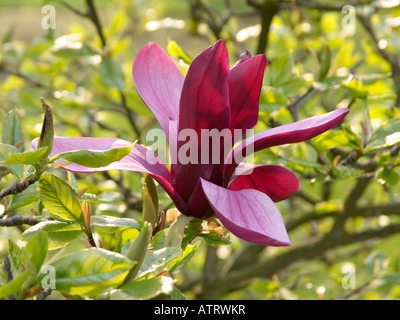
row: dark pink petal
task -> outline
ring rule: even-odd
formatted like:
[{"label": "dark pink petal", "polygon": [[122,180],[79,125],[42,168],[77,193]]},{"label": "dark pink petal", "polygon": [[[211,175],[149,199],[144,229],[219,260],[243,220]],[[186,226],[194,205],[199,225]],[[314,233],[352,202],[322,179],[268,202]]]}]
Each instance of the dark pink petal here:
[{"label": "dark pink petal", "polygon": [[214,214],[213,208],[210,205],[204,193],[202,186],[201,180],[199,179],[195,188],[191,196],[187,202],[187,204],[189,215],[200,219],[206,219],[212,217]]},{"label": "dark pink petal", "polygon": [[196,57],[191,64],[185,78],[182,90],[179,113],[179,130],[188,128],[193,129],[200,135],[202,129],[210,129],[215,128],[221,130],[225,128],[229,128],[230,121],[229,92],[227,81],[229,70],[229,60],[227,50],[223,41],[219,40]]},{"label": "dark pink petal", "polygon": [[244,130],[253,128],[256,124],[258,120],[259,106],[259,101],[264,72],[267,65],[266,59],[264,55],[258,55],[251,58],[247,58],[242,62],[233,67],[230,72],[228,78],[229,92],[229,96],[231,111],[231,130],[238,129]]},{"label": "dark pink petal", "polygon": [[[170,196],[175,203],[183,213],[187,210],[186,205],[174,189],[171,182],[170,173],[167,167],[160,160],[155,153],[141,145],[135,144],[132,148],[130,154],[118,161],[112,163],[106,167],[96,168],[85,167],[77,164],[70,164],[61,168],[65,170],[80,173],[90,173],[113,170],[125,170],[139,172],[151,175],[164,189]],[[50,157],[62,153],[69,151],[86,149],[102,151],[117,147],[131,145],[132,142],[114,138],[99,138],[77,137],[54,137],[53,148]],[[38,139],[34,139],[32,142],[33,149],[37,147]],[[59,159],[55,162],[63,162],[63,159]]]},{"label": "dark pink petal", "polygon": [[[200,177],[213,181],[216,178],[222,181],[223,163],[223,153],[216,150],[221,157],[217,160],[218,164],[212,164],[211,154],[215,153],[211,143],[210,145],[213,150],[202,148],[203,139],[201,139],[202,129],[213,129],[219,132],[226,128],[229,134],[230,120],[229,93],[227,79],[229,72],[229,62],[227,50],[223,41],[220,40],[208,48],[195,58],[190,66],[183,85],[180,103],[179,124],[179,131],[187,129],[193,130],[198,135],[195,142],[199,151],[198,156],[196,160],[197,164],[191,163],[185,164],[181,163],[179,158],[177,164],[173,164],[171,168],[174,186],[185,201],[188,201]],[[203,154],[208,151],[210,156],[207,161],[201,160],[201,150],[205,150]],[[178,150],[188,142],[186,140],[181,141],[178,140]]]},{"label": "dark pink petal", "polygon": [[308,118],[303,120],[273,128],[259,133],[245,140],[233,150],[232,154],[226,159],[225,176],[225,181],[229,181],[229,180],[238,164],[242,162],[246,154],[246,147],[255,152],[270,147],[280,145],[305,141],[310,139],[338,125],[346,116],[351,111],[346,108],[341,108],[325,114]]},{"label": "dark pink petal", "polygon": [[280,212],[270,198],[266,195],[256,190],[251,190],[247,189],[238,191],[234,191],[223,188],[202,179],[202,187],[207,198],[214,211],[225,227],[231,232],[240,238],[249,242],[257,244],[275,246],[291,246],[290,241]]},{"label": "dark pink petal", "polygon": [[[184,77],[179,70],[173,61],[164,51],[164,50],[154,43],[149,43],[140,50],[134,60],[132,68],[133,79],[137,90],[142,99],[155,116],[160,124],[169,141],[169,120],[178,121],[179,108],[179,104]],[[170,144],[174,146],[176,138],[172,132]]]},{"label": "dark pink petal", "polygon": [[254,189],[262,192],[268,195],[272,201],[277,202],[284,200],[290,197],[291,195],[299,190],[299,181],[295,174],[283,167],[278,165],[266,165],[262,166],[251,166],[250,173],[244,172],[239,177],[233,177],[233,180],[229,186],[230,190]]}]

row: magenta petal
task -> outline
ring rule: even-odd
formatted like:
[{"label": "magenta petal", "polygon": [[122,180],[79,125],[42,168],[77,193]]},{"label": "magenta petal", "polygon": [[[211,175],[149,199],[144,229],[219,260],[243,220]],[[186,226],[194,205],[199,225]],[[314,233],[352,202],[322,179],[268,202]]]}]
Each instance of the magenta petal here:
[{"label": "magenta petal", "polygon": [[[114,162],[107,166],[99,168],[92,168],[86,167],[76,164],[70,164],[61,168],[65,170],[80,173],[90,173],[113,170],[125,170],[139,172],[151,175],[164,189],[171,197],[180,210],[184,212],[187,210],[186,205],[174,189],[171,182],[170,173],[167,167],[160,160],[155,153],[141,145],[135,144],[132,148],[130,154],[118,161]],[[64,152],[83,149],[98,150],[102,151],[117,147],[131,145],[132,142],[114,138],[100,138],[78,137],[55,137],[54,139],[52,152],[50,156],[56,155]],[[32,142],[33,149],[37,147],[38,139],[34,139]],[[63,159],[59,159],[55,162],[63,162]]]},{"label": "magenta petal", "polygon": [[291,244],[280,212],[270,198],[266,195],[256,190],[251,190],[247,189],[238,191],[229,190],[221,187],[202,179],[201,181],[204,192],[210,204],[213,208],[216,214],[226,228],[231,232],[240,238],[249,242],[257,244],[275,246],[290,246]]},{"label": "magenta petal", "polygon": [[244,60],[232,68],[228,76],[229,96],[231,111],[231,130],[238,129],[244,130],[253,128],[256,124],[258,120],[259,105],[259,101],[264,71],[267,65],[266,59],[264,55],[258,55],[251,58],[242,59]]},{"label": "magenta petal", "polygon": [[[164,51],[164,50],[154,43],[149,43],[140,50],[136,56],[133,63],[132,70],[133,79],[137,90],[142,99],[155,116],[160,124],[169,141],[169,121],[178,121],[179,108],[179,104],[184,77],[179,70],[173,61]],[[174,145],[176,141],[175,135],[172,131],[170,145]]]},{"label": "magenta petal", "polygon": [[215,214],[207,199],[204,193],[202,186],[201,180],[199,179],[197,184],[191,196],[187,202],[187,204],[189,215],[200,219],[206,219],[211,217]]},{"label": "magenta petal", "polygon": [[229,180],[238,164],[244,160],[246,154],[245,149],[248,148],[255,152],[270,147],[280,145],[305,141],[310,139],[338,125],[346,116],[351,111],[346,108],[341,108],[331,112],[309,118],[292,123],[276,127],[259,133],[245,140],[235,148],[226,161],[225,174],[225,181]]},{"label": "magenta petal", "polygon": [[[219,40],[212,46],[208,48],[195,58],[190,66],[183,85],[180,103],[179,124],[179,131],[181,135],[185,129],[189,129],[197,135],[193,144],[199,152],[195,160],[185,164],[178,160],[178,163],[172,165],[171,170],[173,177],[173,185],[185,201],[188,201],[193,192],[200,177],[204,178],[211,181],[222,183],[222,179],[224,163],[223,154],[220,150],[214,150],[215,146],[211,146],[212,151],[208,153],[207,160],[202,159],[201,151],[204,151],[204,156],[211,149],[201,148],[205,141],[201,139],[203,129],[214,130],[220,132],[224,129],[229,133],[230,121],[229,92],[227,80],[229,72],[229,62],[227,50],[223,41]],[[189,141],[178,139],[178,151]],[[212,161],[211,156],[217,152],[220,158],[217,161]]]},{"label": "magenta petal", "polygon": [[299,181],[296,175],[289,170],[279,165],[265,165],[263,166],[251,166],[249,174],[244,172],[239,177],[233,177],[231,184],[229,186],[229,190],[255,189],[268,195],[272,201],[277,202],[284,200],[290,197],[291,195],[299,190]]},{"label": "magenta petal", "polygon": [[227,79],[229,72],[229,59],[227,50],[223,41],[219,40],[196,57],[191,64],[185,78],[182,90],[179,113],[179,131],[187,128],[194,129],[200,137],[201,129],[220,129],[229,128],[230,122],[229,93]]}]

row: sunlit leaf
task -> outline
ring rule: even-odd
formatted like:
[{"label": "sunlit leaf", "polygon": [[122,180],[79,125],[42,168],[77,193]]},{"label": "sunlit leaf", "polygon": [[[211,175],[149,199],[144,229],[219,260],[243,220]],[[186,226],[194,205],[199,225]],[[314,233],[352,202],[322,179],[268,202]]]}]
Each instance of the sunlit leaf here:
[{"label": "sunlit leaf", "polygon": [[391,119],[385,124],[377,128],[372,134],[365,148],[364,152],[367,153],[383,148],[387,148],[400,143],[400,117]]},{"label": "sunlit leaf", "polygon": [[3,299],[8,297],[21,291],[24,284],[30,275],[32,271],[28,270],[23,273],[19,275],[15,278],[6,284],[0,287],[0,299]]},{"label": "sunlit leaf", "polygon": [[131,299],[134,300],[147,300],[156,297],[161,294],[170,294],[173,289],[173,279],[166,277],[156,277],[158,278],[147,279],[130,283],[121,287],[121,292],[117,292],[111,295],[110,298],[111,300],[115,299],[122,300],[120,299],[127,300]]},{"label": "sunlit leaf", "polygon": [[51,250],[59,248],[64,246],[68,244],[82,234],[83,230],[81,226],[77,224],[72,222],[52,221],[43,221],[25,230],[21,236],[21,240],[28,241],[36,234],[41,231],[45,231],[48,236],[48,249]]},{"label": "sunlit leaf", "polygon": [[340,130],[331,130],[323,133],[312,139],[311,140],[312,145],[320,152],[324,152],[330,149],[337,147],[344,147],[357,148],[358,146],[351,140],[346,131]]},{"label": "sunlit leaf", "polygon": [[129,218],[121,218],[112,216],[100,215],[96,215],[91,217],[91,224],[92,226],[105,227],[125,227],[134,228],[138,230],[140,230],[140,226],[138,222],[136,220]]},{"label": "sunlit leaf", "polygon": [[58,154],[50,159],[52,162],[58,159],[63,159],[86,167],[97,168],[106,166],[113,162],[120,160],[129,154],[134,144],[130,145],[121,147],[117,147],[102,151],[96,150],[91,150],[85,149],[66,152]]},{"label": "sunlit leaf", "polygon": [[49,211],[52,216],[57,220],[83,223],[84,221],[82,208],[77,194],[69,185],[59,178],[50,174],[43,174],[39,180],[40,192],[40,198],[44,205]]},{"label": "sunlit leaf", "polygon": [[183,215],[179,215],[177,219],[175,221],[169,228],[165,241],[164,246],[167,247],[174,247],[180,244],[183,238],[183,236],[185,228],[189,222],[194,218],[189,216]]},{"label": "sunlit leaf", "polygon": [[30,165],[34,166],[38,164],[39,160],[45,155],[47,151],[47,147],[46,147],[31,151],[26,151],[22,153],[17,153],[11,154],[10,153],[8,158],[5,162],[1,163],[0,164],[23,164]]},{"label": "sunlit leaf", "polygon": [[127,273],[134,263],[124,256],[114,252],[97,248],[85,249],[72,252],[52,262],[52,266],[56,269],[56,289],[62,292],[77,295],[96,295],[111,287],[115,287],[121,284]]},{"label": "sunlit leaf", "polygon": [[399,175],[392,169],[390,169],[386,167],[381,167],[377,172],[376,177],[378,181],[389,186],[395,186],[399,181]]},{"label": "sunlit leaf", "polygon": [[184,51],[175,41],[171,40],[168,41],[167,50],[169,55],[177,57],[183,60],[186,64],[190,65],[193,59],[185,52]]}]

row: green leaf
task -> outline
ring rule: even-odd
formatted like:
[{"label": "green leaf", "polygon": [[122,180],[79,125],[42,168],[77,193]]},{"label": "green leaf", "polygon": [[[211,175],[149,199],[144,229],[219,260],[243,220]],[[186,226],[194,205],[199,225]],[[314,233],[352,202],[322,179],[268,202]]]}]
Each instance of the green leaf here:
[{"label": "green leaf", "polygon": [[122,295],[118,294],[110,297],[112,299],[121,299],[122,297],[130,299],[139,300],[147,300],[156,297],[161,294],[165,294],[169,295],[173,289],[173,280],[169,277],[159,277],[155,278],[138,281],[133,282],[122,287],[121,286],[121,291],[127,295]]},{"label": "green leaf", "polygon": [[165,241],[164,246],[167,247],[174,247],[180,245],[182,241],[185,228],[187,225],[193,218],[185,215],[179,215],[172,225],[169,228]]},{"label": "green leaf", "polygon": [[134,228],[138,230],[140,230],[140,226],[138,222],[136,220],[129,218],[121,218],[112,216],[102,215],[96,215],[91,217],[91,226],[106,227],[125,227]]},{"label": "green leaf", "polygon": [[182,300],[186,300],[186,298],[182,292],[174,285],[172,290],[171,293],[171,299],[174,300],[178,300],[176,301]]},{"label": "green leaf", "polygon": [[100,73],[101,79],[105,85],[121,90],[123,90],[125,86],[125,76],[120,66],[113,60],[111,58],[105,57],[101,62],[99,71]]},{"label": "green leaf", "polygon": [[155,275],[168,268],[168,266],[174,259],[182,257],[183,251],[180,245],[172,247],[167,247],[153,251],[148,251],[145,256],[144,260],[140,269],[137,274],[137,278],[140,278],[148,274],[153,274]]},{"label": "green leaf", "polygon": [[48,245],[47,234],[41,230],[34,235],[28,242],[22,250],[24,258],[25,264],[25,270],[31,271],[28,278],[26,280],[23,285],[23,291],[29,289],[36,279],[39,274],[40,269],[46,257],[48,249]]},{"label": "green leaf", "polygon": [[134,239],[126,253],[126,256],[132,261],[136,261],[137,263],[129,272],[124,281],[124,285],[130,282],[134,279],[142,265],[145,258],[146,253],[149,243],[151,239],[152,231],[151,226],[145,221],[143,227],[140,233],[135,240]]},{"label": "green leaf", "polygon": [[169,39],[167,47],[167,51],[169,55],[177,57],[183,60],[186,64],[190,65],[193,59],[174,41]]},{"label": "green leaf", "polygon": [[87,149],[71,151],[58,154],[50,159],[50,162],[53,162],[58,159],[63,159],[86,167],[97,168],[106,166],[113,162],[120,160],[129,154],[134,144],[126,146],[117,147],[102,151],[96,150],[85,150]]},{"label": "green leaf", "polygon": [[294,65],[293,56],[289,51],[275,58],[272,62],[268,67],[269,69],[265,76],[266,76],[266,81],[267,85],[275,87],[280,87],[292,77]]},{"label": "green leaf", "polygon": [[321,51],[318,55],[319,64],[318,67],[319,68],[318,73],[318,81],[323,81],[326,77],[330,69],[331,63],[331,51],[329,47],[325,42],[324,44]]},{"label": "green leaf", "polygon": [[23,191],[21,193],[14,195],[7,209],[9,211],[11,211],[27,205],[29,205],[35,202],[39,199],[39,189],[37,185],[38,184],[33,184]]},{"label": "green leaf", "polygon": [[189,262],[193,257],[195,253],[199,248],[199,243],[198,243],[194,245],[187,245],[181,257],[177,258],[176,258],[169,264],[167,268],[169,273],[171,273],[182,269],[187,266]]},{"label": "green leaf", "polygon": [[81,205],[77,193],[66,183],[56,176],[49,174],[43,174],[39,180],[40,192],[40,198],[44,205],[49,211],[52,217],[57,220],[77,222],[82,224],[85,222]]},{"label": "green leaf", "polygon": [[11,269],[13,274],[14,277],[16,275],[14,274],[18,271],[24,260],[23,253],[20,247],[16,244],[13,241],[9,240],[9,256],[10,260],[12,263]]},{"label": "green leaf", "polygon": [[378,128],[372,133],[370,138],[364,150],[365,154],[370,152],[384,148],[387,148],[400,143],[400,118],[396,118],[390,119],[387,123],[383,125]]},{"label": "green leaf", "polygon": [[150,175],[145,175],[145,182],[143,186],[143,213],[142,211],[143,220],[148,222],[154,227],[156,224],[158,217],[158,194],[156,186],[153,179]]},{"label": "green leaf", "polygon": [[26,245],[23,249],[23,253],[25,257],[25,265],[26,269],[32,270],[34,274],[38,273],[43,263],[47,253],[48,245],[47,234],[42,230],[38,232],[32,237],[31,237]]},{"label": "green leaf", "polygon": [[12,165],[4,164],[4,162],[8,159],[11,154],[17,154],[20,152],[15,146],[7,144],[1,143],[0,144],[0,161],[2,162],[1,166],[9,169],[11,173],[19,179],[21,179],[24,171],[24,165],[22,164],[16,164]]},{"label": "green leaf", "polygon": [[28,270],[23,273],[19,275],[12,280],[6,284],[0,287],[0,299],[2,299],[6,298],[11,295],[15,294],[22,291],[22,288],[24,284],[27,280],[31,273],[31,272],[32,271]]},{"label": "green leaf", "polygon": [[288,163],[287,166],[295,170],[302,172],[313,172],[313,170],[325,172],[327,172],[328,168],[318,163],[301,159],[303,158],[292,157]]},{"label": "green leaf", "polygon": [[[12,145],[14,146],[18,143],[24,140],[23,137],[23,133],[22,131],[20,118],[18,113],[15,109],[8,114],[4,120],[3,125],[2,138],[2,142],[5,144]],[[24,149],[23,145],[22,144],[19,148],[19,150],[21,153]]]},{"label": "green leaf", "polygon": [[103,291],[111,287],[115,287],[121,284],[128,272],[136,262],[132,262],[126,257],[120,254],[110,251],[98,248],[91,248],[72,252],[52,262],[52,266],[56,269],[56,289],[63,292],[75,295],[82,295],[95,296],[99,294]]},{"label": "green leaf", "polygon": [[323,133],[312,139],[311,140],[312,145],[320,152],[324,152],[330,149],[340,146],[344,146],[353,148],[353,149],[359,146],[351,140],[346,131],[340,130],[331,130]]},{"label": "green leaf", "polygon": [[113,192],[109,191],[111,192],[103,192],[100,194],[95,194],[86,192],[82,195],[80,199],[82,200],[86,200],[90,202],[97,203],[112,203],[120,199],[120,194],[117,192]]},{"label": "green leaf", "polygon": [[47,232],[48,236],[48,250],[52,250],[57,249],[64,246],[68,244],[84,232],[83,231],[82,226],[72,222],[52,221],[43,221],[25,230],[21,236],[21,240],[28,241],[38,233],[38,232],[43,231]]},{"label": "green leaf", "polygon": [[0,143],[0,160],[2,161],[6,161],[12,153],[13,154],[18,154],[21,152],[13,145],[8,144],[4,143]]},{"label": "green leaf", "polygon": [[395,186],[399,181],[399,175],[392,169],[390,169],[386,167],[381,167],[377,172],[376,177],[379,182],[383,184],[385,184],[389,186]]},{"label": "green leaf", "polygon": [[207,233],[201,233],[197,235],[202,238],[210,245],[216,247],[220,245],[226,245],[232,243],[227,239],[222,237],[216,232],[211,232]]},{"label": "green leaf", "polygon": [[363,86],[360,81],[353,79],[352,80],[344,83],[341,86],[349,91],[353,98],[366,99],[368,95],[368,89]]},{"label": "green leaf", "polygon": [[46,154],[48,147],[43,147],[45,148],[40,148],[36,150],[23,152],[24,153],[19,153],[9,154],[9,156],[7,160],[1,163],[0,162],[1,165],[6,164],[22,164],[36,166],[41,158]]},{"label": "green leaf", "polygon": [[332,170],[336,177],[343,180],[350,178],[357,178],[361,177],[364,172],[362,171],[364,170],[356,170],[345,166],[339,165],[332,167]]},{"label": "green leaf", "polygon": [[282,91],[281,89],[269,86],[265,87],[263,87],[263,88],[260,99],[261,99],[260,104],[260,108],[264,111],[271,112],[275,110],[279,110],[281,108],[285,107],[290,101],[286,97]]},{"label": "green leaf", "polygon": [[156,250],[164,248],[164,245],[168,229],[164,229],[158,232],[152,237],[151,242],[149,246],[151,249],[152,250]]}]

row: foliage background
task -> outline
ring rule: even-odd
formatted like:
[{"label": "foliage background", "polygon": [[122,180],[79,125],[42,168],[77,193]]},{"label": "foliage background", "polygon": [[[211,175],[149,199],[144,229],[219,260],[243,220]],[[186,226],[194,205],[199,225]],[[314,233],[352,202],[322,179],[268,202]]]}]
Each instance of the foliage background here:
[{"label": "foliage background", "polygon": [[[219,38],[225,39],[233,64],[246,49],[253,54],[265,53],[268,61],[260,103],[260,116],[256,130],[261,130],[348,106],[352,111],[341,126],[308,142],[272,148],[257,154],[257,162],[281,164],[293,170],[300,178],[301,190],[291,198],[278,204],[286,223],[293,246],[287,249],[251,245],[231,236],[231,244],[211,246],[203,241],[186,268],[173,273],[178,288],[189,299],[394,299],[400,297],[400,253],[398,249],[400,225],[399,173],[400,111],[400,6],[398,1],[329,1],[227,0],[223,1],[189,0],[40,1],[26,0],[16,2],[1,0],[0,5],[0,99],[3,139],[4,144],[8,115],[13,109],[18,113],[23,144],[20,148],[30,149],[30,141],[40,135],[42,120],[41,96],[53,107],[56,135],[66,136],[116,137],[146,144],[146,132],[157,125],[155,119],[136,93],[131,76],[131,64],[138,50],[152,40],[167,50],[185,73],[191,59]],[[110,172],[90,176],[76,175],[78,186],[104,200],[93,206],[94,214],[141,219],[143,178],[140,173]],[[0,227],[0,260],[4,261],[9,249],[9,239],[22,245],[20,235],[28,226],[23,224],[12,228]],[[52,4],[56,10],[56,29],[43,30],[42,25],[42,6]],[[31,208],[38,208],[38,199],[24,199],[24,203],[7,215],[32,216]],[[356,269],[356,289],[346,289],[341,286],[348,265]],[[343,22],[349,12],[341,10],[346,4],[355,9],[355,29],[344,27]],[[85,15],[89,3],[96,4],[99,21]],[[172,205],[168,197],[160,190],[160,208],[166,210]],[[11,184],[15,178],[1,175],[1,189]],[[66,247],[71,251],[84,246],[77,238]],[[55,174],[68,181],[66,173],[55,170]],[[64,298],[53,293],[49,298]]]}]

